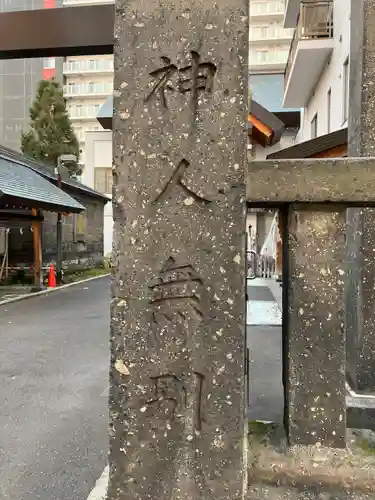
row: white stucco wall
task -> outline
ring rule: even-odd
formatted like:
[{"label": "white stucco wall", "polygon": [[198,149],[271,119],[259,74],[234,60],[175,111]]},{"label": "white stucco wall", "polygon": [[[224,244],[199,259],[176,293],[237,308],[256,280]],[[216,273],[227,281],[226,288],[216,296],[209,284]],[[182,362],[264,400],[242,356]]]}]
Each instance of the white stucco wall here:
[{"label": "white stucco wall", "polygon": [[318,137],[328,133],[328,92],[331,87],[331,125],[330,133],[346,127],[348,122],[343,120],[343,113],[344,105],[343,101],[344,93],[343,68],[344,63],[349,55],[350,47],[350,0],[334,0],[334,47],[332,56],[326,67],[323,71],[321,77],[309,102],[303,111],[301,118],[301,128],[297,138],[297,143],[311,139],[311,122],[317,112],[318,114]]},{"label": "white stucco wall", "polygon": [[[82,176],[82,182],[90,187],[95,188],[95,174],[94,169],[97,167],[112,167],[112,131],[103,130],[102,131],[88,132],[86,134],[85,147],[85,167]],[[104,212],[104,255],[108,255],[112,251],[113,231],[113,220],[112,203],[108,202],[105,207]],[[112,198],[112,193],[104,193],[110,198]]]},{"label": "white stucco wall", "polygon": [[296,137],[297,129],[286,129],[282,136],[281,135],[280,141],[273,146],[267,147],[265,148],[258,144],[254,144],[255,151],[254,160],[266,160],[267,155],[292,146],[296,144]]}]

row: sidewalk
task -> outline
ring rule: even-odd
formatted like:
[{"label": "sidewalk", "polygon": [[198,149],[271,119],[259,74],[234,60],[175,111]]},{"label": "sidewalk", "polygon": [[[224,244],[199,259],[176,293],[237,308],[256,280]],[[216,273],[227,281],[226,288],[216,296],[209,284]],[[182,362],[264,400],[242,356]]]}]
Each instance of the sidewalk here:
[{"label": "sidewalk", "polygon": [[247,305],[247,346],[249,350],[249,370],[250,374],[248,420],[259,420],[272,421],[281,423],[283,418],[283,408],[282,365],[282,288],[275,280],[258,278],[254,280],[248,280],[247,285],[248,300]]},{"label": "sidewalk", "polygon": [[253,280],[247,280],[247,293],[248,297],[247,308],[247,325],[256,325],[281,326],[282,322],[282,289],[279,284],[275,280],[270,279],[257,278]]}]

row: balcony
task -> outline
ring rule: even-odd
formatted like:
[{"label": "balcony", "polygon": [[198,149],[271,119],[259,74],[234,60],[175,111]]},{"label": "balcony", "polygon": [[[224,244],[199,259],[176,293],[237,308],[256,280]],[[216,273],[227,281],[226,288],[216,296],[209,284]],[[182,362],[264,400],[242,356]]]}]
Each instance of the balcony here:
[{"label": "balcony", "polygon": [[268,73],[269,72],[276,71],[280,72],[284,71],[288,55],[288,51],[278,51],[280,50],[268,51],[269,50],[260,51],[250,50],[250,58],[249,62],[250,72]]},{"label": "balcony", "polygon": [[63,67],[63,71],[65,75],[82,75],[91,73],[96,74],[105,73],[103,74],[113,73],[114,69],[114,64],[113,59],[85,59],[83,60],[75,60],[64,63]]},{"label": "balcony", "polygon": [[276,41],[282,43],[290,43],[294,33],[294,29],[285,29],[281,27],[266,26],[262,27],[250,27],[250,42],[254,47],[254,44],[261,45],[274,44]]},{"label": "balcony", "polygon": [[323,0],[321,1],[301,2],[298,23],[295,30],[289,54],[285,72],[285,90],[283,102],[283,107],[290,108],[300,108],[305,106],[313,92],[322,72],[332,53],[333,49],[333,0]]},{"label": "balcony", "polygon": [[113,93],[113,84],[110,82],[106,82],[102,83],[75,84],[65,85],[64,88],[64,98],[85,97],[97,97],[95,96],[105,97]]},{"label": "balcony", "polygon": [[276,1],[272,1],[256,3],[250,2],[250,18],[258,19],[262,19],[283,18],[284,16],[285,6],[283,1],[277,0]]},{"label": "balcony", "polygon": [[81,106],[79,105],[68,107],[69,118],[73,121],[91,119],[91,120],[95,119],[100,109],[100,104],[95,105],[91,105]]}]

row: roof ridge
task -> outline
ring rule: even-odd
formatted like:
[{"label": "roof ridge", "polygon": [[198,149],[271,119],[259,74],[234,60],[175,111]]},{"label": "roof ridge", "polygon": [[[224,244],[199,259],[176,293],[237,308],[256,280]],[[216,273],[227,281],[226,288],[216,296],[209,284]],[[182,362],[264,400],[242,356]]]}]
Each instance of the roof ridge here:
[{"label": "roof ridge", "polygon": [[[54,171],[53,165],[44,163],[9,148],[0,145],[0,156],[2,158],[24,166],[31,169],[35,172],[44,177],[50,179],[57,180],[57,175]],[[108,197],[103,194],[73,178],[62,179],[62,184],[79,190],[89,195],[96,196],[96,197],[110,201]]]}]

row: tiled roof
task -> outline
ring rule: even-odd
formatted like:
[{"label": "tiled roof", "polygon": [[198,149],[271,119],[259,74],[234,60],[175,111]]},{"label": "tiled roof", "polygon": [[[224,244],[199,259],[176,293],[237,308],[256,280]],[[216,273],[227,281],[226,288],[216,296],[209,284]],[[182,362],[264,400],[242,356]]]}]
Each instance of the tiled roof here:
[{"label": "tiled roof", "polygon": [[24,200],[27,205],[33,208],[54,208],[63,211],[80,212],[86,209],[81,204],[62,190],[28,167],[0,157],[0,195],[14,199]]},{"label": "tiled roof", "polygon": [[348,129],[344,128],[316,138],[308,140],[278,151],[267,156],[267,159],[294,159],[309,158],[313,156],[341,146],[347,145],[348,141]]},{"label": "tiled roof", "polygon": [[[57,175],[54,171],[53,167],[42,163],[3,146],[0,146],[0,158],[16,162],[25,166],[33,170],[47,179],[55,183],[57,182]],[[108,197],[72,178],[63,178],[62,181],[63,186],[70,187],[80,192],[89,196],[100,198],[104,201],[109,201]]]}]

